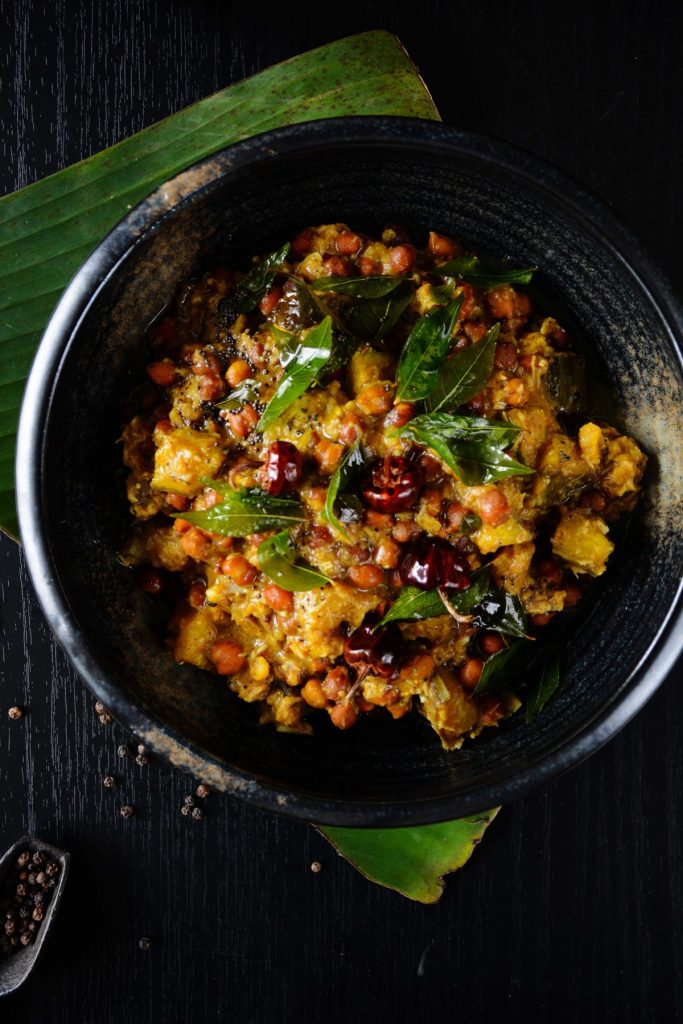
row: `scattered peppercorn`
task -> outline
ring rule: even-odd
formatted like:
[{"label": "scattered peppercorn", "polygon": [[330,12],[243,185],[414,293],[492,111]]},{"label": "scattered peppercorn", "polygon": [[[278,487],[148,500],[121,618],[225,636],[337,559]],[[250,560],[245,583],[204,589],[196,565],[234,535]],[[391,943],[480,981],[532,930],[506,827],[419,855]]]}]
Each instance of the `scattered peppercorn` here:
[{"label": "scattered peppercorn", "polygon": [[115,785],[115,779],[113,775],[108,775],[103,778],[103,784],[105,788],[113,788]]},{"label": "scattered peppercorn", "polygon": [[146,766],[149,762],[149,757],[144,753],[138,753],[135,758],[135,763],[142,767]]},{"label": "scattered peppercorn", "polygon": [[108,725],[112,723],[112,718],[110,714],[106,711],[99,715],[99,719],[100,723],[104,725]]},{"label": "scattered peppercorn", "polygon": [[310,868],[311,872],[315,873],[319,873],[321,870],[321,866],[320,862],[316,861],[313,861],[310,866]]},{"label": "scattered peppercorn", "polygon": [[204,814],[203,810],[199,807],[194,807],[192,810],[191,815],[193,819],[198,821],[203,819]]},{"label": "scattered peppercorn", "polygon": [[196,794],[199,798],[204,799],[209,795],[210,791],[208,787],[202,783],[198,785],[196,790]]},{"label": "scattered peppercorn", "polygon": [[127,804],[129,805],[122,805],[120,809],[120,815],[126,819],[132,817],[134,814],[134,806]]},{"label": "scattered peppercorn", "polygon": [[142,744],[138,744],[137,747],[137,753],[140,754],[145,754],[146,752],[146,747]]},{"label": "scattered peppercorn", "polygon": [[117,752],[118,756],[123,758],[128,756],[130,752],[128,746],[124,744],[118,745]]},{"label": "scattered peppercorn", "polygon": [[194,799],[191,795],[187,795],[184,799],[184,803],[190,806],[190,807],[194,806]]},{"label": "scattered peppercorn", "polygon": [[192,808],[187,804],[183,804],[181,808],[181,813],[185,816],[189,815],[191,812]]},{"label": "scattered peppercorn", "polygon": [[23,709],[17,706],[13,706],[8,709],[8,717],[12,720],[17,720],[23,718]]},{"label": "scattered peppercorn", "polygon": [[151,941],[149,937],[140,937],[138,944],[140,949],[144,951],[149,951],[151,947]]},{"label": "scattered peppercorn", "polygon": [[46,858],[42,852],[25,849],[18,853],[14,863],[0,883],[0,918],[4,922],[0,931],[0,953],[7,954],[17,952],[32,942],[44,917],[61,868],[59,862],[51,861],[42,870],[28,872],[27,865],[38,868],[45,864]]}]

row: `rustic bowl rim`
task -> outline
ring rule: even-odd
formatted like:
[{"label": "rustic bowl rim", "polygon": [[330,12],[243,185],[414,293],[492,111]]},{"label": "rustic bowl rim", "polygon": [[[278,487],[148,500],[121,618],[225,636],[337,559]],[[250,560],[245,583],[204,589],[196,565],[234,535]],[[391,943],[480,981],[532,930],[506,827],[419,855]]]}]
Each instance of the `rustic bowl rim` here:
[{"label": "rustic bowl rim", "polygon": [[43,428],[53,396],[52,382],[63,355],[97,292],[116,272],[118,266],[151,227],[190,198],[219,185],[222,178],[239,169],[288,154],[328,147],[331,143],[398,146],[456,152],[527,179],[531,187],[549,192],[575,220],[590,228],[632,274],[667,329],[682,372],[683,309],[665,275],[637,239],[598,198],[550,164],[517,147],[480,134],[428,120],[391,117],[342,117],[291,125],[248,138],[216,152],[175,175],[139,203],[108,234],[78,270],[51,316],[32,366],[21,409],[16,458],[17,501],[21,535],[28,568],[44,614],[62,647],[92,693],[157,755],[215,787],[259,807],[304,820],[349,827],[395,827],[430,823],[473,814],[518,798],[584,760],[623,728],[661,685],[674,664],[683,644],[683,582],[647,651],[622,685],[620,694],[573,735],[531,765],[514,772],[501,783],[476,786],[456,794],[417,801],[358,803],[344,799],[314,797],[258,780],[224,764],[142,710],[113,680],[80,630],[54,569],[42,497]]}]

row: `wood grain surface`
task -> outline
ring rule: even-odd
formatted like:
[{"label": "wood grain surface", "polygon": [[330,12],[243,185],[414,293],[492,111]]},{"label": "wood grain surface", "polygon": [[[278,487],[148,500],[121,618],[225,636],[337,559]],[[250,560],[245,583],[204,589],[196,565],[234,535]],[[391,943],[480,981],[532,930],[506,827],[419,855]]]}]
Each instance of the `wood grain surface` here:
[{"label": "wood grain surface", "polygon": [[[387,1021],[534,1024],[645,1024],[683,1020],[683,788],[681,667],[628,728],[589,762],[501,813],[468,866],[450,880],[440,905],[424,908],[364,881],[311,829],[212,795],[201,823],[180,815],[180,805],[193,788],[186,778],[155,762],[141,768],[116,750],[127,739],[116,725],[100,725],[89,696],[50,637],[14,545],[0,542],[1,635],[0,730],[0,844],[4,848],[26,830],[73,851],[72,873],[63,907],[41,964],[23,991],[0,1002],[0,1022],[41,1024],[170,1024]],[[265,5],[145,0],[0,0],[0,189],[9,191],[107,146],[198,98],[290,55],[354,31],[383,26],[398,33],[420,67],[446,120],[515,142],[551,160],[602,195],[641,236],[683,289],[681,175],[683,164],[683,10],[678,3],[577,0],[573,3],[347,1],[327,22],[323,5],[289,5],[276,16]],[[7,721],[6,709],[15,702],[28,710],[21,721]],[[118,807],[130,801],[137,814],[124,821]],[[101,785],[108,771],[120,780],[113,791]],[[152,938],[149,952],[137,946],[141,936]]]}]

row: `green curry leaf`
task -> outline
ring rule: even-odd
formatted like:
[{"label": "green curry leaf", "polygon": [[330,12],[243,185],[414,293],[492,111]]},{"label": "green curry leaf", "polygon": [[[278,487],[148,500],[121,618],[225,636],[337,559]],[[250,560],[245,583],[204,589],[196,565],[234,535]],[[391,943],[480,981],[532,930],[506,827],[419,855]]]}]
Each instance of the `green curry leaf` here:
[{"label": "green curry leaf", "polygon": [[239,314],[250,312],[255,309],[272,283],[276,273],[288,257],[290,245],[288,241],[280,249],[264,258],[261,262],[255,265],[235,286],[233,290],[221,303],[219,309],[221,320],[226,326],[230,326]]},{"label": "green curry leaf", "polygon": [[292,592],[298,592],[312,590],[331,582],[329,578],[306,564],[295,562],[296,553],[291,543],[288,529],[262,542],[257,549],[257,560],[262,571],[283,589]]},{"label": "green curry leaf", "polygon": [[413,298],[415,289],[411,280],[398,278],[398,284],[390,294],[375,298],[367,298],[351,305],[344,312],[344,322],[348,330],[356,337],[362,340],[371,341],[384,337],[393,329]]},{"label": "green curry leaf", "polygon": [[500,332],[500,323],[495,323],[487,332],[482,340],[458,352],[444,363],[436,385],[425,401],[427,409],[433,412],[452,410],[468,401],[481,391],[492,374],[497,340]]},{"label": "green curry leaf", "polygon": [[[378,625],[383,625],[392,621],[419,621],[449,613],[441,598],[438,590],[423,590],[409,586],[403,588],[389,610]],[[487,566],[476,573],[469,588],[463,591],[448,591],[448,600],[455,609],[463,614],[469,614],[481,603],[489,592],[490,582],[490,571]]]},{"label": "green curry leaf", "polygon": [[451,342],[452,335],[458,318],[463,299],[462,294],[444,306],[437,306],[417,320],[403,348],[397,370],[397,400],[416,401],[427,398],[437,385]]},{"label": "green curry leaf", "polygon": [[313,282],[310,286],[315,292],[333,292],[345,295],[357,300],[382,298],[396,290],[405,279],[401,277],[390,276],[370,276],[357,278],[337,277],[322,277]]},{"label": "green curry leaf", "polygon": [[514,269],[503,264],[495,266],[486,262],[475,256],[461,256],[440,265],[437,269],[439,274],[453,276],[467,283],[483,287],[492,287],[504,284],[529,284],[536,268]]},{"label": "green curry leaf", "polygon": [[233,388],[228,397],[217,403],[216,406],[219,409],[234,412],[239,411],[246,403],[253,404],[258,401],[260,392],[259,384],[254,379],[250,378],[243,381]]},{"label": "green curry leaf", "polygon": [[329,361],[333,350],[332,321],[328,315],[322,322],[300,337],[295,345],[287,353],[284,371],[274,394],[261,416],[257,427],[257,431],[263,431],[278,419],[280,415],[317,380]]},{"label": "green curry leaf", "polygon": [[495,630],[501,633],[515,637],[528,637],[528,621],[526,613],[520,599],[515,595],[510,594],[502,588],[497,587],[487,593],[477,607],[474,625],[481,628]]},{"label": "green curry leaf", "polygon": [[351,537],[338,516],[335,508],[341,493],[345,490],[360,468],[364,466],[365,462],[362,450],[359,443],[355,443],[345,455],[330,479],[325,503],[321,516],[345,542],[351,542]]},{"label": "green curry leaf", "polygon": [[444,413],[428,413],[416,417],[398,432],[400,436],[409,438],[432,449],[466,486],[471,486],[517,475],[531,475],[534,470],[518,462],[504,451],[513,443],[521,429],[508,423],[476,417],[455,416]]},{"label": "green curry leaf", "polygon": [[235,490],[225,483],[219,482],[209,482],[211,486],[222,496],[221,502],[208,509],[180,513],[173,518],[181,518],[205,530],[225,536],[246,537],[253,533],[272,529],[297,525],[305,521],[303,509],[300,503],[294,499],[273,497],[262,491],[255,489]]},{"label": "green curry leaf", "polygon": [[489,657],[485,662],[481,676],[473,692],[473,696],[478,696],[494,688],[501,683],[509,680],[510,676],[518,672],[521,660],[527,653],[530,644],[525,640],[520,639],[515,641],[507,647]]},{"label": "green curry leaf", "polygon": [[540,713],[547,702],[554,694],[560,685],[561,680],[560,671],[560,656],[558,652],[542,662],[537,676],[531,684],[527,697],[525,717],[527,723],[531,722],[536,715]]}]

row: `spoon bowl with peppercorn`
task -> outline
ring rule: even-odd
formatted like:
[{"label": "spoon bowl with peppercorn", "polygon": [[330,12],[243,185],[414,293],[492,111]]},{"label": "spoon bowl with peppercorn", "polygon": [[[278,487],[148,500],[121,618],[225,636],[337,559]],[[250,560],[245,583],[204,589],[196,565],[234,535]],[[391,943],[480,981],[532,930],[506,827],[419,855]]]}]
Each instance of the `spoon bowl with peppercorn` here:
[{"label": "spoon bowl with peppercorn", "polygon": [[[665,279],[637,242],[598,201],[554,169],[502,143],[440,124],[407,119],[345,118],[291,126],[238,143],[177,175],[130,212],[82,267],[53,314],[27,384],[18,438],[17,487],[20,525],[28,566],[44,611],[60,642],[97,699],[153,753],[220,790],[264,808],[316,822],[350,826],[403,826],[457,818],[512,800],[584,759],[626,724],[664,680],[683,643],[681,580],[683,576],[681,415],[683,391],[680,344],[683,314]],[[516,266],[539,268],[528,293],[539,306],[557,313],[590,362],[590,379],[608,383],[626,427],[649,457],[641,502],[621,523],[614,556],[557,641],[563,662],[563,684],[531,722],[516,714],[457,750],[443,750],[427,722],[416,713],[394,719],[384,710],[365,714],[351,730],[334,729],[324,714],[310,736],[259,724],[255,705],[238,699],[213,672],[174,658],[165,633],[172,607],[140,588],[135,573],[118,558],[129,514],[120,451],[122,401],[149,366],[148,327],[162,322],[180,281],[199,280],[208,268],[245,268],[254,253],[277,253],[306,226],[335,221],[376,238],[387,223],[405,223],[417,241],[433,231],[465,238],[472,251],[496,254]],[[473,613],[464,604],[481,579],[457,553],[439,543],[425,550],[407,532],[396,573],[419,597],[465,619]],[[422,485],[424,463],[400,457],[372,462],[352,495],[380,517],[398,515]],[[365,620],[360,632],[348,631],[347,664],[359,680],[365,670],[393,672],[398,633]],[[287,485],[300,472],[288,439],[279,435],[261,474],[272,504],[288,508]],[[453,381],[441,373],[432,410],[396,426],[418,446],[425,430],[440,422]],[[209,359],[196,379],[202,401],[211,402],[226,385]],[[158,387],[173,383],[177,369],[170,358],[152,364]],[[503,378],[516,361],[515,346],[503,339],[498,348]],[[458,443],[459,417],[447,415],[441,448]],[[505,461],[512,428],[498,424],[497,466]],[[400,313],[414,299],[411,286],[399,286],[390,300]],[[280,394],[260,414],[260,427],[273,430]],[[288,548],[271,539],[270,564],[287,562]],[[513,690],[525,693],[527,665],[517,667]],[[158,414],[159,436],[172,427],[162,404]],[[240,413],[225,407],[236,428],[250,428]],[[248,406],[249,379],[233,383]],[[490,429],[472,407],[466,422]],[[415,247],[403,243],[393,253],[407,260]],[[486,612],[496,622],[502,609],[489,599]],[[475,667],[493,652],[483,649],[469,659]],[[404,365],[408,390],[420,376]],[[250,404],[252,428],[260,413]],[[449,300],[447,318],[459,316]]]},{"label": "spoon bowl with peppercorn", "polygon": [[12,845],[0,859],[0,996],[13,992],[23,984],[33,969],[39,957],[60,904],[67,879],[70,858],[69,854],[34,836],[24,836]]}]

